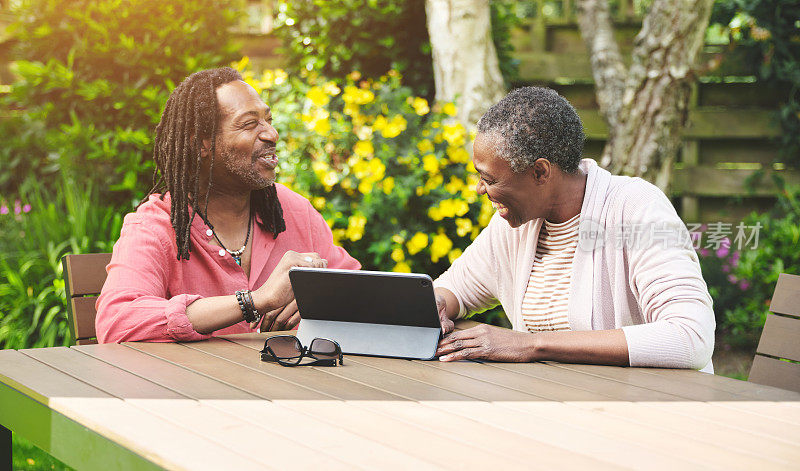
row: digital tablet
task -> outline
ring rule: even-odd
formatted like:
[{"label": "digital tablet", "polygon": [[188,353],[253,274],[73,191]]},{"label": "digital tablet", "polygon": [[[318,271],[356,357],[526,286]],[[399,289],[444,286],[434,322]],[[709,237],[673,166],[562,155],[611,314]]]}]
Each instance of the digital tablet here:
[{"label": "digital tablet", "polygon": [[441,331],[431,277],[421,274],[306,268],[296,267],[290,270],[289,275],[301,317],[297,335],[304,345],[309,345],[314,338],[327,338],[338,342],[344,353],[418,359],[430,359],[434,357]]}]

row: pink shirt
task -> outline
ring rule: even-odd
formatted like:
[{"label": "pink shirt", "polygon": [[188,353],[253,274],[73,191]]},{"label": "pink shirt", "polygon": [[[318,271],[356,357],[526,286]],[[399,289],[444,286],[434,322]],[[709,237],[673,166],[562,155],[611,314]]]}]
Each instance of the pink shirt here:
[{"label": "pink shirt", "polygon": [[163,201],[154,195],[134,213],[125,216],[120,238],[114,246],[111,261],[107,268],[108,276],[97,302],[96,331],[99,343],[130,341],[189,341],[206,339],[213,335],[252,332],[245,320],[209,335],[195,332],[186,314],[186,307],[200,298],[234,294],[236,290],[258,288],[266,281],[286,251],[317,252],[328,261],[330,268],[359,269],[361,265],[342,248],[334,245],[330,229],[322,217],[305,198],[282,185],[276,184],[287,229],[276,238],[253,224],[251,265],[249,279],[229,254],[219,255],[220,246],[210,245],[213,237],[207,235],[207,226],[198,215],[193,219],[190,234],[192,247],[189,260],[178,261],[175,237],[170,221],[170,199],[168,193]]}]

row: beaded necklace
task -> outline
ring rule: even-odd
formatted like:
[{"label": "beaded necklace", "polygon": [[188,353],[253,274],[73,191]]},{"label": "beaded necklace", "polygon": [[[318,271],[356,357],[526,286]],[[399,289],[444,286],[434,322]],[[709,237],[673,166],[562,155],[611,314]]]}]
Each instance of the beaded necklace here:
[{"label": "beaded necklace", "polygon": [[[213,235],[216,240],[222,248],[226,252],[231,255],[231,256],[237,264],[237,265],[241,266],[241,257],[245,250],[250,237],[252,222],[252,215],[249,219],[247,233],[245,241],[243,245],[240,249],[236,250],[231,250],[227,249],[218,236],[214,230],[213,225],[207,220],[203,218],[206,224],[209,228],[207,232],[211,233],[207,235]],[[222,251],[220,254],[222,255]]]}]

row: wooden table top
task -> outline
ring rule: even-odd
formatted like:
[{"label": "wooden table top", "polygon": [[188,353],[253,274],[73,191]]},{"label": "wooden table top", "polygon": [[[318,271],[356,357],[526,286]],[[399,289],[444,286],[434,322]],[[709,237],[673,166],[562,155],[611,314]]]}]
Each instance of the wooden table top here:
[{"label": "wooden table top", "polygon": [[[197,470],[206,469],[325,469],[630,469],[797,469],[800,462],[800,394],[694,371],[542,363],[524,364],[418,361],[346,355],[343,367],[285,367],[259,360],[266,334],[247,334],[182,344],[133,343],[0,351],[0,385],[6,388],[0,399],[0,421],[13,430],[14,406],[29,399],[64,417],[92,436],[61,437],[54,417],[43,417],[52,449],[91,468],[89,454],[104,452],[102,446],[81,454],[73,450],[97,436],[127,450],[156,468]],[[73,445],[58,445],[69,437]]]}]

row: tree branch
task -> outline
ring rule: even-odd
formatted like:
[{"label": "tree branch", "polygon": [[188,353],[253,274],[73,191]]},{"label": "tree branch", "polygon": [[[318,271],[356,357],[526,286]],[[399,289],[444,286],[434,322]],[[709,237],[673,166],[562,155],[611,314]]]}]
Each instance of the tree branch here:
[{"label": "tree branch", "polygon": [[615,129],[619,120],[619,113],[625,88],[626,69],[618,45],[614,39],[612,25],[607,0],[580,0],[578,4],[577,15],[581,33],[591,57],[591,64],[597,92],[596,94],[601,112],[607,123],[611,133]]}]

